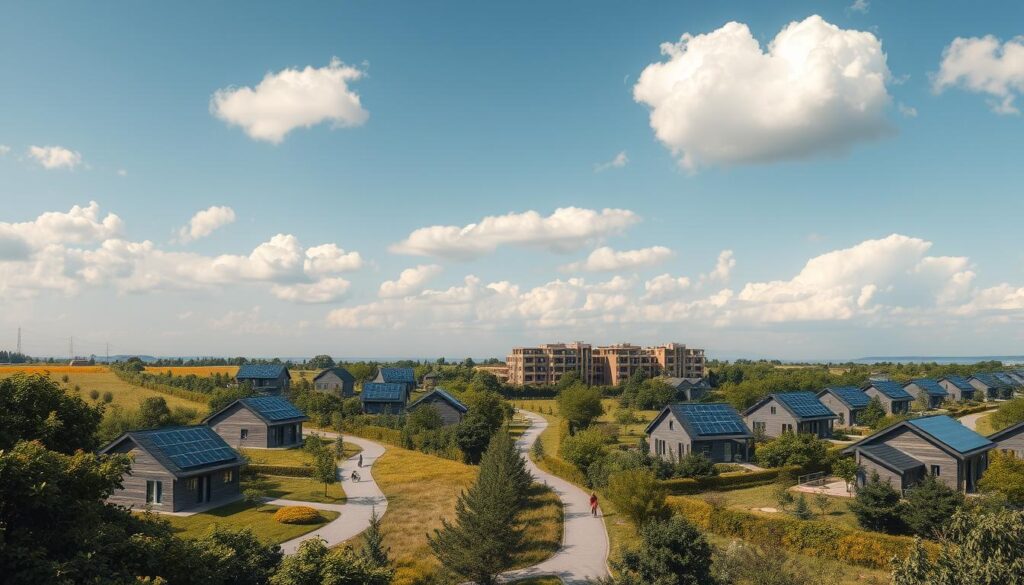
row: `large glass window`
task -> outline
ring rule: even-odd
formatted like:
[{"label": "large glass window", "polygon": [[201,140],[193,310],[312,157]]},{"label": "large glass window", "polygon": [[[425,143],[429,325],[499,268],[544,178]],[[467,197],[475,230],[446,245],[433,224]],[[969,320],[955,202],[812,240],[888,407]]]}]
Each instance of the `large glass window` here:
[{"label": "large glass window", "polygon": [[147,480],[146,493],[146,502],[150,504],[162,504],[162,481]]}]

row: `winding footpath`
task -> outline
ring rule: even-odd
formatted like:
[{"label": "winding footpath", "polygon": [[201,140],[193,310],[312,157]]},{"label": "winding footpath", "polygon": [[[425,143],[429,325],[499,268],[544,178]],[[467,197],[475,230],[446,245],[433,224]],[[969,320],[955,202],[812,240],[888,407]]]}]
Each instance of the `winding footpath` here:
[{"label": "winding footpath", "polygon": [[[294,554],[302,542],[315,538],[321,538],[329,548],[359,535],[368,528],[371,516],[374,511],[382,517],[387,509],[387,499],[372,476],[372,465],[385,451],[385,447],[378,443],[357,437],[346,435],[343,441],[362,447],[363,467],[358,467],[358,454],[343,461],[337,470],[346,496],[345,504],[330,504],[280,499],[266,499],[265,503],[280,506],[308,506],[316,509],[340,512],[339,517],[316,530],[280,544],[282,551],[286,554]],[[327,438],[338,438],[338,433],[319,431],[315,433]],[[361,478],[359,482],[353,482],[350,478],[353,470],[357,470]]]},{"label": "winding footpath", "polygon": [[529,456],[530,448],[548,426],[547,421],[540,415],[526,411],[518,411],[530,421],[530,426],[517,441],[517,445],[526,460],[527,468],[537,481],[545,484],[557,494],[564,506],[564,525],[562,546],[553,556],[534,566],[508,572],[501,576],[501,581],[506,583],[533,577],[556,576],[568,585],[583,585],[594,579],[608,576],[608,563],[609,541],[602,514],[592,517],[589,507],[589,494],[575,485],[536,466]]},{"label": "winding footpath", "polygon": [[978,421],[983,417],[993,413],[999,406],[996,406],[977,413],[966,415],[960,418],[959,422],[968,428],[976,431]]}]

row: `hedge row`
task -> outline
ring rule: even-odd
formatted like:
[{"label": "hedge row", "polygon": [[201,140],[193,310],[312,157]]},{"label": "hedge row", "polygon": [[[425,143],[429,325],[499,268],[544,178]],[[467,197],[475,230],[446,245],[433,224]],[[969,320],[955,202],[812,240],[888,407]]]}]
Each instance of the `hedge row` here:
[{"label": "hedge row", "polygon": [[158,392],[196,402],[208,403],[210,399],[209,395],[167,385],[151,382],[146,380],[141,376],[133,375],[116,367],[111,367],[109,370],[122,381]]},{"label": "hedge row", "polygon": [[376,440],[397,446],[403,446],[402,432],[398,430],[385,427],[370,425],[360,425],[349,428],[345,428],[343,432],[346,432],[353,435],[372,440]]},{"label": "hedge row", "polygon": [[964,408],[956,411],[951,414],[957,418],[964,416],[981,412],[985,411],[991,408],[991,405],[985,404],[981,404],[981,405]]},{"label": "hedge row", "polygon": [[804,470],[799,466],[782,467],[750,472],[727,472],[717,476],[697,478],[682,478],[663,480],[661,483],[666,489],[670,495],[684,495],[693,494],[705,491],[724,491],[752,487],[774,482],[783,471],[787,471],[795,478]]},{"label": "hedge row", "polygon": [[246,466],[247,472],[252,473],[272,475],[296,477],[312,477],[312,467],[286,466],[274,465],[250,464]]},{"label": "hedge row", "polygon": [[587,479],[583,473],[573,465],[557,457],[546,454],[541,460],[536,462],[539,467],[548,472],[561,478],[581,486],[585,486],[588,484]]},{"label": "hedge row", "polygon": [[[814,557],[830,559],[871,568],[888,570],[893,557],[904,558],[913,546],[914,538],[850,529],[832,522],[805,520],[782,516],[776,517],[763,516],[739,510],[717,507],[698,499],[676,496],[669,501],[676,511],[702,529],[722,536],[736,538],[755,543],[762,547],[779,547],[791,552]],[[938,544],[925,543],[926,548],[932,556],[938,552]]]}]

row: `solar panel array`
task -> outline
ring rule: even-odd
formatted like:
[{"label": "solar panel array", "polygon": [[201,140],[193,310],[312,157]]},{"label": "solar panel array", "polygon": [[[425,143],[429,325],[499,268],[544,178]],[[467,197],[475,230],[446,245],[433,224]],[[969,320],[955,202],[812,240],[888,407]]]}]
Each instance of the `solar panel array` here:
[{"label": "solar panel array", "polygon": [[862,408],[868,406],[870,399],[861,389],[851,386],[830,387],[828,389],[852,407],[855,408]]},{"label": "solar panel array", "polygon": [[150,442],[175,464],[182,469],[235,460],[238,456],[210,427],[200,427],[163,430],[147,432],[146,435]]},{"label": "solar panel array", "polygon": [[406,387],[402,384],[394,383],[386,383],[371,382],[363,384],[362,397],[363,401],[395,402],[404,400],[406,391]]},{"label": "solar panel array", "polygon": [[871,385],[884,395],[893,400],[904,400],[908,401],[913,400],[913,396],[912,396],[904,390],[901,384],[888,380],[876,380],[871,383]]},{"label": "solar panel array", "polygon": [[281,375],[285,368],[285,366],[277,364],[242,364],[239,368],[235,378],[248,379],[274,379]]},{"label": "solar panel array", "polygon": [[962,390],[971,391],[975,391],[974,387],[969,384],[963,377],[955,375],[948,375],[943,378],[952,384]]},{"label": "solar panel array", "polygon": [[955,420],[944,415],[907,420],[908,423],[922,430],[961,453],[966,453],[991,444],[989,440]]},{"label": "solar panel array", "polygon": [[936,380],[930,379],[915,379],[911,381],[916,384],[920,388],[930,395],[943,397],[947,395],[946,391]]},{"label": "solar panel array", "polygon": [[684,417],[687,423],[701,436],[718,435],[742,435],[749,434],[747,427],[733,408],[725,404],[679,404],[674,406],[678,416]]},{"label": "solar panel array", "polygon": [[773,395],[792,410],[798,417],[809,418],[828,416],[835,416],[833,412],[817,399],[814,393],[801,391],[799,392],[786,392]]},{"label": "solar panel array", "polygon": [[1016,381],[1008,375],[1002,372],[998,372],[993,374],[998,380],[1002,381],[1005,385],[1012,386],[1017,386]]},{"label": "solar panel array", "polygon": [[415,382],[414,370],[411,368],[383,368],[380,370],[382,379],[387,383],[411,383]]},{"label": "solar panel array", "polygon": [[277,396],[266,396],[264,397],[252,397],[241,400],[243,403],[265,418],[271,421],[275,421],[305,417],[304,413],[297,408],[285,399]]}]

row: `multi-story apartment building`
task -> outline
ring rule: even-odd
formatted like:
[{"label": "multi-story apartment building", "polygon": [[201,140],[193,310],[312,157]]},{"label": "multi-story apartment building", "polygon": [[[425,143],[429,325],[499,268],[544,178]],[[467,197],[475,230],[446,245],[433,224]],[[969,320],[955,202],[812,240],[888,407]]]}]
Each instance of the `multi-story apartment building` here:
[{"label": "multi-story apartment building", "polygon": [[580,342],[569,344],[547,344],[536,347],[516,347],[507,358],[508,383],[520,385],[540,385],[556,383],[566,372],[575,371],[583,381],[589,384],[615,385],[628,378],[638,371],[642,371],[647,378],[661,375],[680,378],[704,378],[706,373],[704,349],[687,348],[684,344],[672,343],[651,347],[643,347],[627,343],[596,347]]}]

